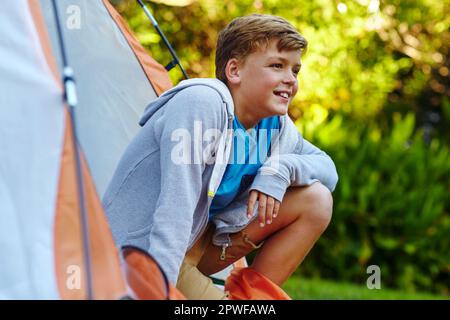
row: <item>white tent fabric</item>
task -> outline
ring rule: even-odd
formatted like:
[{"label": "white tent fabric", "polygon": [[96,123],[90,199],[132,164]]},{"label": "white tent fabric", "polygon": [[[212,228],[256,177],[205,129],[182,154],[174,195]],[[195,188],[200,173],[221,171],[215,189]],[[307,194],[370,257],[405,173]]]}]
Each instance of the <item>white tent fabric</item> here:
[{"label": "white tent fabric", "polygon": [[0,93],[0,299],[29,299],[34,298],[53,299],[58,297],[54,274],[53,243],[53,223],[55,202],[60,164],[64,118],[61,91],[46,62],[26,0],[11,1],[3,7],[0,15]]}]

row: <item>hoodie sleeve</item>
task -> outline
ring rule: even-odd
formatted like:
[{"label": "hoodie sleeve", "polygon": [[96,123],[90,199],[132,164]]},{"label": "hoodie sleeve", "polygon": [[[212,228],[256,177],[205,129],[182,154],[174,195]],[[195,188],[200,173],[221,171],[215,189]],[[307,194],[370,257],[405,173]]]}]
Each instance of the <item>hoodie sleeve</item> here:
[{"label": "hoodie sleeve", "polygon": [[[149,251],[158,261],[165,261],[162,267],[166,273],[170,282],[175,284],[178,276],[180,266],[187,250],[193,225],[193,215],[202,193],[202,177],[205,167],[205,162],[195,156],[196,150],[203,150],[203,133],[209,129],[216,129],[221,130],[224,125],[224,111],[221,98],[215,90],[204,86],[192,86],[177,93],[163,108],[165,108],[163,118],[158,120],[155,136],[159,136],[160,150],[161,182],[161,191],[157,201],[150,233],[150,244]],[[200,148],[194,146],[200,142]]]},{"label": "hoodie sleeve", "polygon": [[331,192],[335,189],[338,179],[337,171],[333,161],[327,154],[303,138],[298,131],[290,118],[286,115],[285,128],[282,128],[279,139],[275,143],[276,147],[272,149],[272,154],[258,171],[250,190],[257,190],[271,196],[281,202],[288,187],[291,186],[307,186],[318,181],[327,187]]}]

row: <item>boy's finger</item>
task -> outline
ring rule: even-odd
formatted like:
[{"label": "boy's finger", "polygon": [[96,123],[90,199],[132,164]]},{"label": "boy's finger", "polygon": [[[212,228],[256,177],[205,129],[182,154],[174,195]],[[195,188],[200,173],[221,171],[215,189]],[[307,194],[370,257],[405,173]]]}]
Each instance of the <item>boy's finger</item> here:
[{"label": "boy's finger", "polygon": [[275,201],[273,214],[273,218],[276,218],[278,214],[280,206],[280,202],[279,201]]},{"label": "boy's finger", "polygon": [[250,219],[253,214],[254,208],[255,203],[258,195],[258,193],[256,190],[252,190],[249,197],[247,211],[247,217]]},{"label": "boy's finger", "polygon": [[271,224],[275,201],[272,197],[267,197],[267,202],[266,207],[267,205],[266,212],[266,222],[267,224]]},{"label": "boy's finger", "polygon": [[261,193],[259,194],[258,205],[258,212],[260,224],[260,227],[264,227],[265,223],[266,208],[267,196]]}]

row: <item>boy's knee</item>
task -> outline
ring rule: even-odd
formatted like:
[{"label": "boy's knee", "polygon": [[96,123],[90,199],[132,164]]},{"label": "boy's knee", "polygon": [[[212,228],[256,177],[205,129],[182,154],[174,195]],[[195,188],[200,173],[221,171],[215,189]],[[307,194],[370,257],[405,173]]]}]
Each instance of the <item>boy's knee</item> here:
[{"label": "boy's knee", "polygon": [[333,200],[332,195],[329,189],[322,184],[317,182],[310,186],[305,190],[305,196],[301,201],[306,201],[308,205],[305,207],[309,208],[303,214],[304,218],[312,222],[319,227],[324,229],[328,226],[330,222],[332,217],[333,205]]}]

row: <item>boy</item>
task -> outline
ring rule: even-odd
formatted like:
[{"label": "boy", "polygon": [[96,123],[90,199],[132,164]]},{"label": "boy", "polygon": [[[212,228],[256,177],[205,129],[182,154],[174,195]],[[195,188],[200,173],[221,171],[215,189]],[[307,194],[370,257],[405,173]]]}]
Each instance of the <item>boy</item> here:
[{"label": "boy", "polygon": [[297,75],[300,69],[300,58],[307,45],[306,40],[284,19],[268,15],[253,14],[233,20],[219,35],[216,52],[216,79],[194,79],[183,81],[150,104],[140,122],[143,128],[130,144],[122,158],[103,199],[115,241],[119,245],[135,245],[148,251],[160,264],[168,277],[188,298],[195,299],[224,297],[205,276],[215,273],[256,248],[261,247],[251,267],[280,286],[299,265],[327,226],[331,218],[333,191],[338,179],[335,167],[329,156],[302,138],[287,115],[288,105],[298,90]]}]

